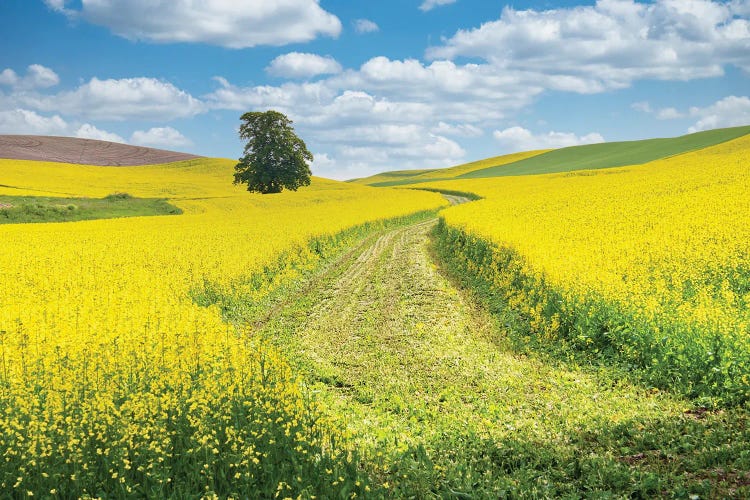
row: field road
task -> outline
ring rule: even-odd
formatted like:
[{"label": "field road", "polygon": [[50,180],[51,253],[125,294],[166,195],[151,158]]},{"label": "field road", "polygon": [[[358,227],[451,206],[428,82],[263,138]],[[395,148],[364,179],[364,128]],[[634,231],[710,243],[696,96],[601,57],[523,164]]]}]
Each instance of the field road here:
[{"label": "field road", "polygon": [[378,233],[362,241],[307,281],[255,325],[254,333],[268,338],[283,351],[330,410],[331,415],[355,432],[362,444],[388,441],[395,447],[422,443],[429,451],[438,440],[470,433],[498,440],[523,437],[534,442],[542,442],[559,452],[569,444],[565,434],[589,429],[601,433],[600,423],[608,418],[603,412],[617,408],[619,419],[647,417],[651,411],[667,414],[679,412],[679,403],[664,394],[655,394],[603,375],[517,353],[509,347],[502,325],[442,273],[431,255],[429,233],[438,220],[434,219]]}]

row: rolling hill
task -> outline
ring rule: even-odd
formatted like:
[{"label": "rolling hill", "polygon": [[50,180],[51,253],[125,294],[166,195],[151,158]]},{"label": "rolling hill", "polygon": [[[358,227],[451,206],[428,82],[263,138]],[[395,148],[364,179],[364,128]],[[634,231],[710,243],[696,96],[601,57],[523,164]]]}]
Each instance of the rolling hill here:
[{"label": "rolling hill", "polygon": [[440,180],[481,178],[552,173],[579,170],[584,170],[643,164],[652,161],[706,148],[750,134],[750,126],[738,127],[710,130],[672,138],[664,138],[574,146],[554,150],[519,153],[491,158],[449,168],[418,171],[404,171],[386,172],[351,182],[381,187],[413,184]]}]

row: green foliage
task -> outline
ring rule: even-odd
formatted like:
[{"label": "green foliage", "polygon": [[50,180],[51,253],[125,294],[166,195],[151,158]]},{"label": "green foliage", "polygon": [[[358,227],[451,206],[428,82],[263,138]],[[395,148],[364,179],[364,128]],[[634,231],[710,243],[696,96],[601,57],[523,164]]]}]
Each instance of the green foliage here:
[{"label": "green foliage", "polygon": [[243,122],[240,127],[240,138],[247,140],[243,155],[235,167],[234,184],[247,184],[247,191],[265,194],[281,192],[284,188],[295,191],[300,187],[310,185],[311,173],[308,163],[313,160],[313,156],[307,149],[305,144],[294,132],[291,120],[281,113],[272,110],[264,112],[250,112],[243,114],[241,118]]},{"label": "green foliage", "polygon": [[112,193],[104,197],[105,200],[110,201],[119,201],[130,200],[134,198],[129,194],[124,192],[115,192],[117,193]]},{"label": "green foliage", "polygon": [[113,193],[101,199],[87,198],[67,198],[24,196],[8,196],[0,195],[0,224],[55,222],[71,222],[75,221],[139,216],[170,215],[182,214],[181,210],[163,199],[137,198],[125,193]]}]

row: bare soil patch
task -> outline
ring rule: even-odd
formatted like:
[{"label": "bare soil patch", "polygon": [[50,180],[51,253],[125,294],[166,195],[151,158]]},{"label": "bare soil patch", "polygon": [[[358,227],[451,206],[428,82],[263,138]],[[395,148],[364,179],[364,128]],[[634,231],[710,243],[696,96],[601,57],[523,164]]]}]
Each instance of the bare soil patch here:
[{"label": "bare soil patch", "polygon": [[46,161],[89,165],[110,166],[132,166],[165,163],[197,158],[201,156],[184,153],[96,140],[66,137],[21,135],[0,135],[0,158],[12,159]]}]

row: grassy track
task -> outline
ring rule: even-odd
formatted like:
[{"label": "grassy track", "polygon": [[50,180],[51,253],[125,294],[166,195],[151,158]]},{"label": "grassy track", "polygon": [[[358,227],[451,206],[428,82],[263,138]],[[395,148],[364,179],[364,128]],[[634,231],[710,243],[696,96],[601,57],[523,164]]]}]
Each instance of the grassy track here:
[{"label": "grassy track", "polygon": [[743,411],[708,413],[692,410],[688,403],[671,395],[629,384],[623,374],[607,368],[584,368],[513,351],[506,339],[505,325],[475,302],[435,266],[428,237],[435,219],[377,233],[361,241],[278,303],[272,315],[253,320],[256,334],[269,338],[283,350],[302,373],[312,391],[320,395],[332,415],[350,428],[356,445],[369,457],[364,465],[392,497],[496,498],[505,495],[533,497],[594,495],[645,497],[692,494],[726,496],[747,494],[750,441]]}]

